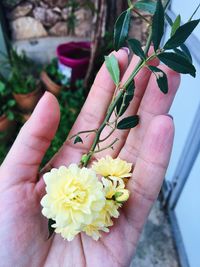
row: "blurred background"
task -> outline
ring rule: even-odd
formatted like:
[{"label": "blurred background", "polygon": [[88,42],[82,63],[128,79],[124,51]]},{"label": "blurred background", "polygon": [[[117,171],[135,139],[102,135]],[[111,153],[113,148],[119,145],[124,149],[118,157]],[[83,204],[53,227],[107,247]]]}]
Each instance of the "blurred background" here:
[{"label": "blurred background", "polygon": [[[47,90],[53,93],[58,99],[61,111],[61,122],[57,133],[43,161],[43,165],[47,162],[63,143],[86,98],[93,80],[106,55],[113,49],[112,39],[114,23],[119,14],[127,8],[127,0],[56,0],[1,0],[0,5],[0,164],[1,164],[20,129],[30,116],[33,110],[43,93]],[[198,27],[186,43],[191,52],[197,71],[196,80],[187,75],[182,78],[182,82],[170,112],[174,119],[176,130],[173,152],[159,200],[155,205],[151,213],[144,230],[135,256],[132,263],[133,267],[200,267],[200,261],[200,196],[199,192],[200,184],[200,156],[199,152],[200,144],[200,71],[200,27]],[[172,0],[167,13],[173,21],[180,13],[182,22],[186,22],[199,4],[199,0],[192,0],[188,2],[179,0]],[[144,45],[148,32],[148,27],[146,23],[141,17],[134,13],[131,21],[133,25],[130,35],[140,40]],[[146,13],[141,14],[148,19],[150,15]],[[166,24],[166,37],[170,33]],[[194,17],[200,18],[199,10]]]}]

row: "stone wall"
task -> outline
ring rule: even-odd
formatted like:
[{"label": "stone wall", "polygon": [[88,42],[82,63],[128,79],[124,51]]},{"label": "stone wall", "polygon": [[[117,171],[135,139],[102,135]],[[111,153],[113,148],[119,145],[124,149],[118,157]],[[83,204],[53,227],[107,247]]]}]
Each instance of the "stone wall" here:
[{"label": "stone wall", "polygon": [[[40,1],[36,0],[20,1],[21,0],[16,1],[15,0],[16,4],[13,8],[12,4],[9,4],[9,0],[3,0],[5,4],[6,8],[6,15],[10,25],[13,40],[22,40],[53,36],[61,37],[72,35],[69,33],[69,29],[67,21],[70,13],[70,8],[66,7],[68,0],[46,0]],[[91,32],[92,18],[92,14],[91,10],[83,8],[79,8],[75,13],[76,21],[76,25],[75,29],[74,36],[80,38],[90,38]]]}]

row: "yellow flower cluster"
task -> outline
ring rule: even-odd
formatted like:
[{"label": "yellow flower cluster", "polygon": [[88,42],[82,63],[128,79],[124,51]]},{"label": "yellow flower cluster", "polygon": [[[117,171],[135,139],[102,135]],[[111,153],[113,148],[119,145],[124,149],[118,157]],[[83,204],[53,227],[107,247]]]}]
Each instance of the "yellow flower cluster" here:
[{"label": "yellow flower cluster", "polygon": [[[98,240],[101,236],[101,232],[109,232],[108,226],[109,227],[113,225],[112,218],[119,218],[119,209],[125,201],[127,201],[129,197],[129,191],[125,187],[125,178],[131,177],[131,173],[132,164],[126,162],[118,158],[113,160],[109,155],[105,158],[103,158],[92,164],[92,168],[79,168],[75,163],[67,167],[63,166],[58,169],[53,169],[44,175],[44,179],[46,186],[46,195],[41,199],[42,211],[44,216],[55,221],[55,223],[51,226],[55,228],[55,232],[61,234],[61,236],[69,241],[73,240],[74,237],[81,232],[84,232],[95,240]],[[100,181],[97,175],[102,176]]]}]

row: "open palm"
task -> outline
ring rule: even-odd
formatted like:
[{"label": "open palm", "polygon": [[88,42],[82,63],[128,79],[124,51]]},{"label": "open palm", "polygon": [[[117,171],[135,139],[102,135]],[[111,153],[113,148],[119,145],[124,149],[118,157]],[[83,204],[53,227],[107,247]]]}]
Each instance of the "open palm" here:
[{"label": "open palm", "polygon": [[[71,242],[64,241],[59,235],[55,235],[47,241],[48,234],[47,221],[41,214],[40,201],[45,192],[45,187],[42,177],[38,172],[41,161],[55,134],[59,123],[59,106],[55,97],[48,92],[43,96],[28,122],[24,125],[8,155],[0,168],[0,234],[1,238],[0,249],[1,266],[7,267],[46,266],[60,267],[65,266],[96,266],[116,267],[121,266],[129,266],[132,257],[137,244],[138,238],[153,203],[159,192],[168,163],[172,146],[174,131],[173,122],[167,114],[172,102],[180,81],[179,75],[166,67],[162,66],[168,76],[169,84],[169,94],[163,95],[158,89],[154,78],[146,68],[142,69],[137,76],[135,81],[136,85],[135,97],[127,112],[127,114],[140,114],[140,124],[135,128],[129,131],[116,131],[114,135],[119,138],[119,142],[115,144],[114,150],[105,152],[114,157],[118,156],[134,165],[133,175],[128,184],[131,195],[129,201],[124,205],[119,219],[114,222],[114,226],[110,228],[110,234],[103,234],[101,239],[97,242],[84,234],[80,234]],[[104,64],[96,77],[94,84],[83,108],[76,122],[71,131],[70,135],[82,130],[93,129],[98,127],[104,118],[108,105],[112,98],[114,91],[114,85]],[[72,145],[71,141],[66,141],[60,151],[45,168],[47,169],[80,161],[81,156],[88,151],[95,135],[91,135],[84,139],[84,144]],[[122,82],[126,80],[139,59],[134,56],[128,67],[128,56],[126,50],[120,50],[115,54],[119,61],[122,77]],[[159,61],[155,60],[151,64],[158,65]]]}]

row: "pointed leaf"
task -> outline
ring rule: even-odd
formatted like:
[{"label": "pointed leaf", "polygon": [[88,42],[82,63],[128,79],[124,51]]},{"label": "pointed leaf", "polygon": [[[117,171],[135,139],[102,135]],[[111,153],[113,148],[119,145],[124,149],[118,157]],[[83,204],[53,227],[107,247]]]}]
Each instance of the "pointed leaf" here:
[{"label": "pointed leaf", "polygon": [[152,30],[152,39],[154,46],[154,50],[156,51],[159,47],[160,43],[164,33],[164,9],[161,0],[157,0],[156,10],[154,16],[153,15]]},{"label": "pointed leaf", "polygon": [[167,75],[160,69],[156,67],[152,66],[148,66],[149,69],[154,73],[156,77],[157,83],[161,91],[165,94],[169,93],[168,92],[168,84]]},{"label": "pointed leaf", "polygon": [[172,20],[166,12],[165,15],[166,20],[171,27],[173,25],[173,21]]},{"label": "pointed leaf", "polygon": [[166,52],[159,55],[158,56],[159,59],[166,65],[170,68],[177,72],[185,74],[189,74],[194,77],[196,76],[196,70],[195,68],[190,61],[189,61],[184,57],[176,53],[168,52]]},{"label": "pointed leaf", "polygon": [[49,240],[52,236],[55,230],[56,229],[51,226],[56,223],[55,222],[55,221],[51,219],[49,219],[48,222],[48,228],[49,234],[48,238]]},{"label": "pointed leaf", "polygon": [[83,143],[83,141],[80,136],[76,136],[75,141],[74,139],[74,144],[79,143]]},{"label": "pointed leaf", "polygon": [[182,16],[178,15],[175,20],[172,26],[171,33],[171,37],[172,37],[180,26],[181,21],[181,17]]},{"label": "pointed leaf", "polygon": [[199,20],[194,20],[186,23],[178,28],[173,36],[168,40],[164,46],[164,49],[173,49],[183,44],[191,34],[198,24],[200,20],[198,19]]},{"label": "pointed leaf", "polygon": [[133,115],[135,116],[131,116],[123,119],[118,123],[117,128],[118,129],[124,130],[127,129],[133,128],[137,126],[139,122],[139,116],[137,115]]},{"label": "pointed leaf", "polygon": [[[120,100],[117,105],[116,109],[117,113],[119,116],[123,115],[129,106],[129,105],[132,100],[133,99],[135,86],[134,81],[132,82],[134,83],[130,83],[126,90],[125,94],[124,95]],[[123,104],[123,108],[122,106]]]},{"label": "pointed leaf", "polygon": [[134,6],[134,8],[141,10],[145,12],[147,12],[151,14],[154,14],[156,9],[156,2],[151,0],[141,0],[137,2],[136,2]]},{"label": "pointed leaf", "polygon": [[108,70],[114,83],[116,84],[114,85],[118,85],[120,81],[120,71],[118,62],[115,56],[113,54],[109,56],[105,56],[105,63]]},{"label": "pointed leaf", "polygon": [[191,54],[189,50],[185,44],[182,44],[180,47],[182,50],[187,56],[187,57],[191,63],[193,62]]},{"label": "pointed leaf", "polygon": [[146,60],[144,59],[146,58],[144,52],[142,48],[142,46],[140,42],[141,41],[139,41],[135,39],[130,39],[129,38],[128,43],[135,55],[139,56],[142,60]]},{"label": "pointed leaf", "polygon": [[123,47],[128,36],[129,29],[131,16],[131,10],[129,9],[121,13],[121,14],[118,18],[115,25],[114,32],[114,47],[117,52],[121,47]]}]

